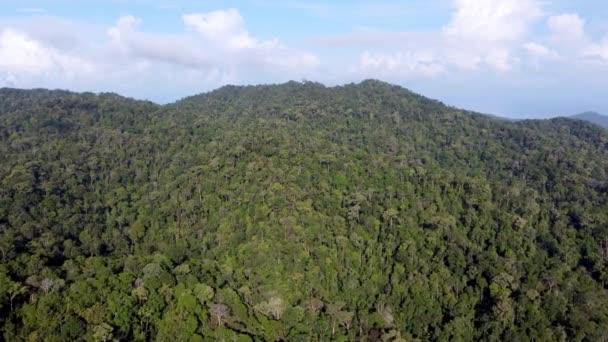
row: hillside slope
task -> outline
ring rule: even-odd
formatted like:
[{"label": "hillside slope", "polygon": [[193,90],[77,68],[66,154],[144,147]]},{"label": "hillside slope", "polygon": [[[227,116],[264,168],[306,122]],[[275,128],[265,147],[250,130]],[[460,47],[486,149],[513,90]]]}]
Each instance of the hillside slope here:
[{"label": "hillside slope", "polygon": [[508,122],[450,107],[396,86],[372,80],[333,88],[310,82],[246,87],[228,86],[162,107],[109,94],[100,95],[0,89],[0,320],[5,340],[147,340],[169,341],[222,340],[373,340],[600,340],[608,338],[608,132],[585,122],[566,119]]},{"label": "hillside slope", "polygon": [[595,112],[585,112],[575,115],[571,116],[571,118],[590,122],[604,128],[608,128],[608,116],[603,115]]}]

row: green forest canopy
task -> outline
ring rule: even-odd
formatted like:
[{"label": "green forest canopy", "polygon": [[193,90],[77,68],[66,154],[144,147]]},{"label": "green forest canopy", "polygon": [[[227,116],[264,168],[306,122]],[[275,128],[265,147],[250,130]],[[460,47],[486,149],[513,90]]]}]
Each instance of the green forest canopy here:
[{"label": "green forest canopy", "polygon": [[163,106],[110,94],[74,93],[63,91],[0,89],[0,325],[6,341],[132,340],[183,341],[307,341],[352,340],[392,341],[433,340],[583,340],[608,340],[608,132],[585,122],[566,119],[508,122],[447,106],[396,86],[372,80],[333,88],[310,82],[263,86],[229,86]]}]

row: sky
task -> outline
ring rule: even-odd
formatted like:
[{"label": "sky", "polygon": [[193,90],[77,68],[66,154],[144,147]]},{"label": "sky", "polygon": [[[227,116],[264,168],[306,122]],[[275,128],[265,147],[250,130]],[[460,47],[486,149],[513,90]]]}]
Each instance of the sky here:
[{"label": "sky", "polygon": [[573,114],[589,110],[608,114],[608,0],[388,0],[365,1],[245,0],[238,1],[100,0],[1,0],[0,5],[0,87],[36,88],[40,87],[99,92],[109,91],[136,98],[165,103],[230,84],[259,84],[309,80],[332,86],[373,78],[400,85],[453,106],[513,118],[541,118]]}]

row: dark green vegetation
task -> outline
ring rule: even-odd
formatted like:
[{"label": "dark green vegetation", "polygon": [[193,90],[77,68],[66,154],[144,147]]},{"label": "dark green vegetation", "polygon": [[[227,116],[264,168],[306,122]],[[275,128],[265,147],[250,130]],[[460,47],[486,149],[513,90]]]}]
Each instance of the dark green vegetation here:
[{"label": "dark green vegetation", "polygon": [[604,128],[608,128],[608,116],[603,115],[595,112],[586,112],[571,116],[571,118],[581,120],[587,121],[595,124],[599,126]]},{"label": "dark green vegetation", "polygon": [[163,107],[107,94],[98,95],[51,91],[0,90],[0,319],[5,341],[126,340],[190,341],[205,340],[245,341],[412,340],[599,341],[608,339],[608,132],[582,121],[564,119],[506,122],[452,108],[397,87],[373,80],[331,89],[315,83],[288,83],[280,86],[226,87]]}]

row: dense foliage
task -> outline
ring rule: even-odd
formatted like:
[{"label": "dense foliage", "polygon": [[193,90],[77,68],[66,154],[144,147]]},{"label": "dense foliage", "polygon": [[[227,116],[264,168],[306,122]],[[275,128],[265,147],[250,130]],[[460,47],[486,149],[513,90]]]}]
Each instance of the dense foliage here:
[{"label": "dense foliage", "polygon": [[58,91],[1,89],[0,96],[0,324],[5,341],[126,340],[197,341],[458,340],[608,340],[608,132],[581,121],[565,119],[507,122],[449,107],[401,88],[376,81],[366,81],[361,84],[330,88],[311,82],[249,87],[229,86],[163,107],[110,94],[78,94]]}]

